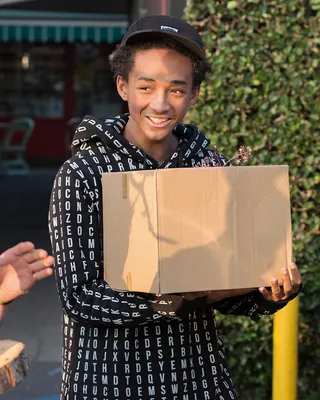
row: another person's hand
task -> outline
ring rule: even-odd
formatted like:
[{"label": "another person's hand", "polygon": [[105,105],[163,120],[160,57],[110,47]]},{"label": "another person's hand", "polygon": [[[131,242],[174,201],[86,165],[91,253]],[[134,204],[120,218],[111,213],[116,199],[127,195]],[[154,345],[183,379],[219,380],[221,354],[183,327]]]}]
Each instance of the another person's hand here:
[{"label": "another person's hand", "polygon": [[35,249],[33,243],[29,242],[22,242],[0,254],[0,301],[4,303],[9,302],[13,300],[28,291],[36,282],[52,275],[53,272],[51,266],[53,265],[54,261],[53,257],[48,255],[46,251],[41,249]]},{"label": "another person's hand", "polygon": [[266,299],[272,301],[276,302],[281,301],[285,301],[289,300],[299,292],[302,283],[302,279],[297,266],[294,259],[288,269],[282,269],[282,280],[279,281],[276,277],[271,280],[271,288],[269,289],[260,286],[259,290]]}]

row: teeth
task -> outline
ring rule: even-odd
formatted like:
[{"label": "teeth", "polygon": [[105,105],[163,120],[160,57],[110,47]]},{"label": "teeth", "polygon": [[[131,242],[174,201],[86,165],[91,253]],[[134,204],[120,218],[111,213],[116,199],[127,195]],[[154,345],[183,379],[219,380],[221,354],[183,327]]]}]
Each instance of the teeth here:
[{"label": "teeth", "polygon": [[157,124],[158,122],[158,124],[161,123],[168,121],[168,118],[161,118],[153,117],[149,117],[149,118],[152,122]]}]

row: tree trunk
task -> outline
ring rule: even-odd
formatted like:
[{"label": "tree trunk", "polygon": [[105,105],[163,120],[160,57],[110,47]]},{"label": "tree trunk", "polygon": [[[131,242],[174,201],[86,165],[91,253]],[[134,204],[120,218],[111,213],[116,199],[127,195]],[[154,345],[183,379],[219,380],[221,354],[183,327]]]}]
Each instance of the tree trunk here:
[{"label": "tree trunk", "polygon": [[24,379],[29,369],[29,362],[28,357],[25,350],[25,346],[23,343],[10,340],[0,340],[0,395],[11,389]]}]

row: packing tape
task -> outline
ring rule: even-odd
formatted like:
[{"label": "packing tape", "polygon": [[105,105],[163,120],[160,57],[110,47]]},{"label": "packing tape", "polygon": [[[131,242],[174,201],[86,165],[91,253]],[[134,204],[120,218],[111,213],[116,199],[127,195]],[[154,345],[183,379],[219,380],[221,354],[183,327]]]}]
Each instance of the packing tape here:
[{"label": "packing tape", "polygon": [[127,174],[123,174],[122,179],[122,197],[123,199],[127,199],[128,197],[128,178]]}]

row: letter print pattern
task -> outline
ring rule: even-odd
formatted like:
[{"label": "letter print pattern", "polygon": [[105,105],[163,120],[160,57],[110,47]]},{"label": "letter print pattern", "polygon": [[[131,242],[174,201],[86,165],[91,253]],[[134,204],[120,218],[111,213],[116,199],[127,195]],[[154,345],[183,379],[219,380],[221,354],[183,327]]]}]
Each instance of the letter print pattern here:
[{"label": "letter print pattern", "polygon": [[[102,121],[87,115],[77,130],[73,144],[73,157],[64,163],[57,174],[52,191],[49,214],[49,229],[55,263],[55,276],[63,311],[62,387],[60,400],[192,400],[215,399],[224,400],[237,399],[225,357],[223,345],[217,331],[213,308],[203,299],[193,302],[187,302],[179,295],[152,295],[114,291],[103,279],[103,249],[101,173],[105,172],[126,171],[141,169],[189,167],[197,165],[207,156],[215,162],[211,151],[207,149],[209,141],[196,127],[179,125],[173,133],[180,139],[178,149],[165,163],[159,164],[123,138],[122,133],[129,117],[124,115],[116,118]],[[252,294],[217,303],[215,308],[226,314],[246,315],[257,321],[263,314],[274,313],[278,308],[265,300],[258,291]],[[221,156],[222,164],[227,161]]]}]

